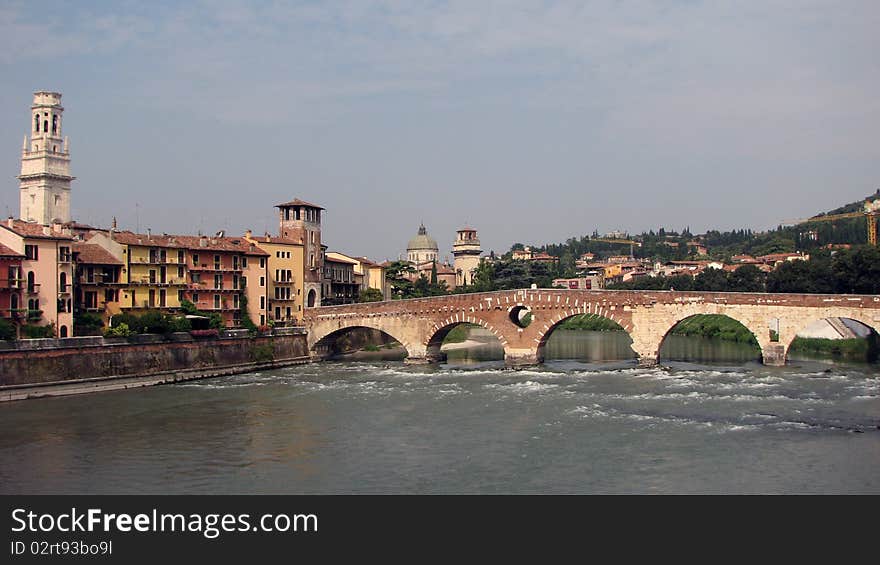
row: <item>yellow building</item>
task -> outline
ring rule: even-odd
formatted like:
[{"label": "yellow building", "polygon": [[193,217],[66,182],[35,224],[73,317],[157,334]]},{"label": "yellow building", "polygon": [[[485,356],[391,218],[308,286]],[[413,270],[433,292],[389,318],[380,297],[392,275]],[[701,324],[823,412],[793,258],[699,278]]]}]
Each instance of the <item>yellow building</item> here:
[{"label": "yellow building", "polygon": [[178,311],[183,300],[191,301],[199,310],[220,314],[228,328],[241,325],[242,297],[248,297],[248,313],[252,321],[265,323],[267,317],[265,289],[267,256],[258,246],[241,238],[171,235],[156,235],[112,231],[94,231],[86,243],[100,246],[122,262],[118,298],[111,308],[134,313],[145,310],[155,309],[167,312]]},{"label": "yellow building", "polygon": [[277,325],[292,325],[302,321],[304,300],[303,289],[305,258],[305,247],[301,242],[268,235],[258,237],[247,231],[244,238],[268,254],[266,273],[267,271],[266,306],[267,318]]},{"label": "yellow building", "polygon": [[390,300],[391,293],[390,286],[387,282],[384,267],[364,257],[358,257],[350,256],[337,252],[327,252],[326,258],[333,258],[353,263],[355,279],[361,291],[371,288],[378,290],[382,293],[383,300]]}]

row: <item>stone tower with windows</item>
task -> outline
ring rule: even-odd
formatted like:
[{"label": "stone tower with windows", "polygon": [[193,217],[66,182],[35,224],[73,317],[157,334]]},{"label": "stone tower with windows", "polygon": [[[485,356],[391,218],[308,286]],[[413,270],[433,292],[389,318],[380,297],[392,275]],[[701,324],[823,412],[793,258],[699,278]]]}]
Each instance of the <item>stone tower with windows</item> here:
[{"label": "stone tower with windows", "polygon": [[456,286],[468,286],[473,284],[473,275],[480,263],[480,256],[482,252],[476,230],[468,227],[457,230],[457,236],[453,245],[454,267],[456,274]]},{"label": "stone tower with windows", "polygon": [[31,131],[30,140],[25,136],[22,151],[22,158],[20,180],[20,216],[22,220],[48,225],[57,222],[65,223],[70,221],[70,203],[71,181],[75,179],[70,174],[69,140],[62,138],[62,117],[61,94],[55,92],[40,91],[35,92],[31,111]]},{"label": "stone tower with windows", "polygon": [[308,307],[321,306],[324,256],[324,247],[321,242],[321,215],[323,207],[297,199],[292,201],[276,205],[280,212],[279,236],[283,239],[292,240],[303,245],[303,262],[304,266],[303,281],[296,281],[302,288],[305,296],[304,305]]}]

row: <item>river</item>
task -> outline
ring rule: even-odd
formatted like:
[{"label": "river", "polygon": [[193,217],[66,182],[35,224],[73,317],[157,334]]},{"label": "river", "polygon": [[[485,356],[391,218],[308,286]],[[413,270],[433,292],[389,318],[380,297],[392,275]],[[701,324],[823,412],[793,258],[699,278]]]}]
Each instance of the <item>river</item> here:
[{"label": "river", "polygon": [[501,360],[486,360],[493,345],[478,334],[472,337],[484,344],[466,356],[450,351],[449,362],[436,366],[407,365],[400,361],[328,362],[153,388],[0,404],[0,493],[431,493],[880,493],[880,371],[874,366],[796,361],[783,368],[765,368],[732,344],[688,343],[665,353],[666,358],[687,357],[686,347],[695,347],[701,355],[699,362],[668,361],[667,367],[637,368],[621,344],[621,333],[576,332],[550,339],[547,364],[525,370],[505,371]]}]

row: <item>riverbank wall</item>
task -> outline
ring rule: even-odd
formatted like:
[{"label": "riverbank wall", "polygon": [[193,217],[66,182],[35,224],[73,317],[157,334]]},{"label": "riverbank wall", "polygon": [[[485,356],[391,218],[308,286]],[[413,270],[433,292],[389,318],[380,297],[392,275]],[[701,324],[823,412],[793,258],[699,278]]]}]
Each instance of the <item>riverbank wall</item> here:
[{"label": "riverbank wall", "polygon": [[251,336],[245,332],[227,332],[215,338],[195,339],[189,333],[162,335],[139,335],[129,339],[93,337],[27,340],[2,344],[0,351],[0,401],[4,401],[130,388],[220,376],[310,362],[305,330],[289,329],[281,335]]}]

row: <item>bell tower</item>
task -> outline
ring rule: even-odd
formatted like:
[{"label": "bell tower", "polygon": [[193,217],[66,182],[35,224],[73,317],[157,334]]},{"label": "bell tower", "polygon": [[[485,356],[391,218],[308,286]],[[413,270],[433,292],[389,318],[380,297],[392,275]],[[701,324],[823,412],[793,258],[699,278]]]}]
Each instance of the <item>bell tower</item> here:
[{"label": "bell tower", "polygon": [[30,116],[31,131],[30,140],[25,136],[22,151],[21,173],[18,177],[20,181],[20,219],[46,225],[56,222],[66,223],[70,221],[70,201],[71,181],[75,179],[70,174],[69,140],[62,137],[62,115],[64,109],[61,105],[61,93],[37,90],[34,95]]},{"label": "bell tower", "polygon": [[482,252],[476,230],[470,227],[466,227],[461,229],[457,230],[457,236],[453,246],[454,266],[456,273],[456,286],[468,286],[473,284],[473,276],[480,263],[480,256]]}]

